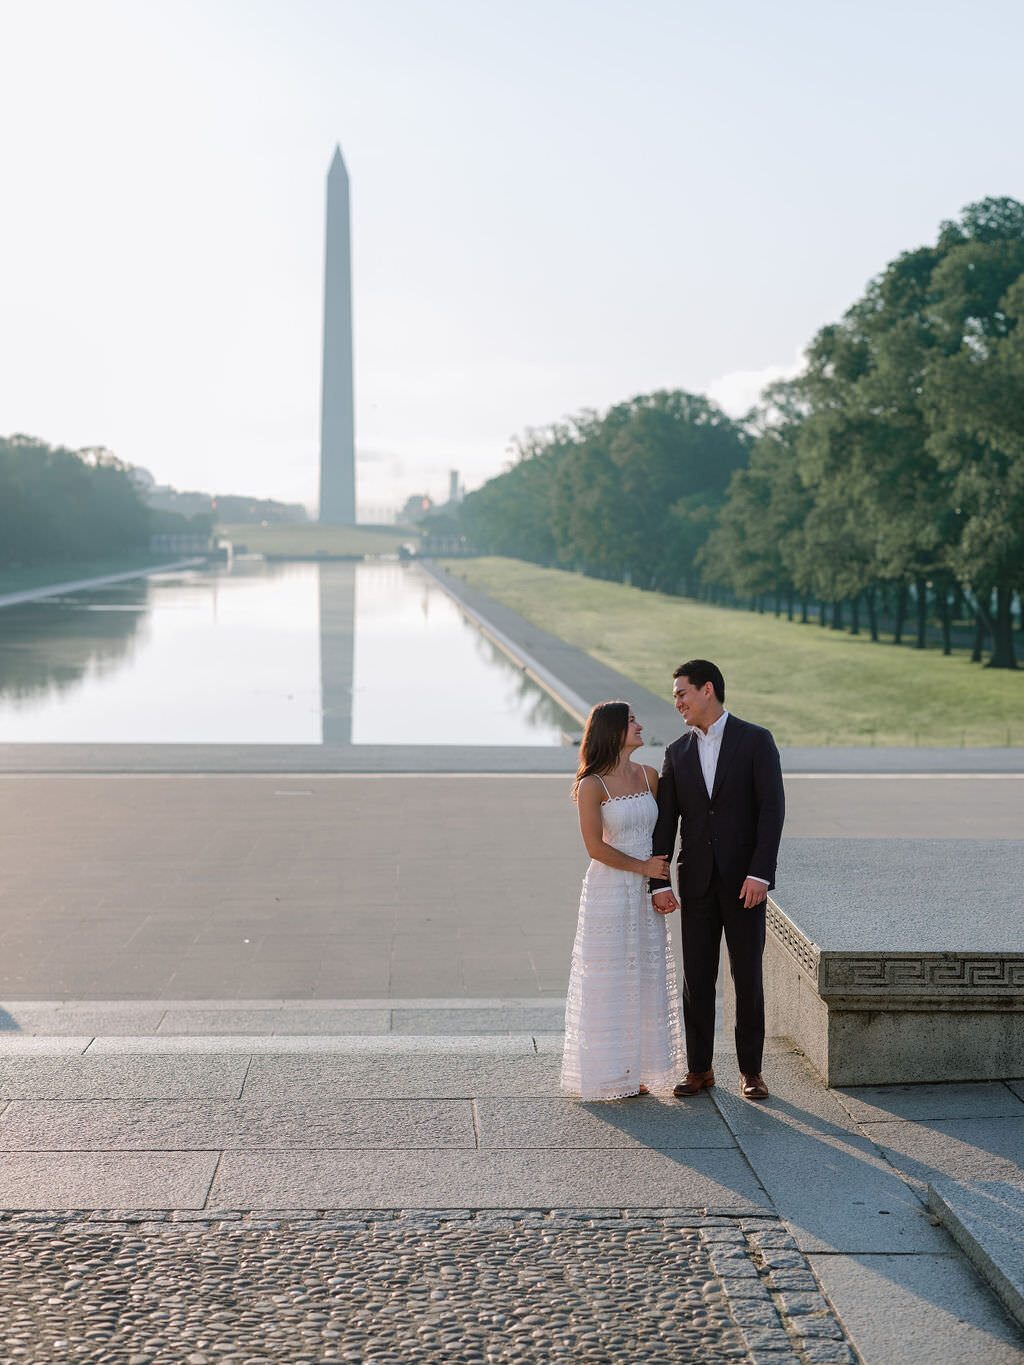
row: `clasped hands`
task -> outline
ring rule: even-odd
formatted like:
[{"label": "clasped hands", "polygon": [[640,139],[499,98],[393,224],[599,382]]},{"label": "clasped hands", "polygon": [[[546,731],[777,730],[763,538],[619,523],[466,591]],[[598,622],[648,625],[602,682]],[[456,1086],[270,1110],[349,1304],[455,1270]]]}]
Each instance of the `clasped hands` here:
[{"label": "clasped hands", "polygon": [[[767,898],[767,886],[755,878],[747,877],[742,885],[739,897],[745,909],[750,909],[762,903]],[[666,888],[654,894],[652,898],[652,906],[658,914],[667,915],[679,908],[679,902],[670,888]]]}]

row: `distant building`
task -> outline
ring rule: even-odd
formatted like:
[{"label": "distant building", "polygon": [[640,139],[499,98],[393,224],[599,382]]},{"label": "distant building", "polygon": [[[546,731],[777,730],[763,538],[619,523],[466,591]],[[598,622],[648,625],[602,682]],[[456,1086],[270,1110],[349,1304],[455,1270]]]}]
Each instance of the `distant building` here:
[{"label": "distant building", "polygon": [[432,510],[434,503],[428,494],[417,494],[409,497],[404,505],[400,514],[400,521],[408,523],[415,523]]}]

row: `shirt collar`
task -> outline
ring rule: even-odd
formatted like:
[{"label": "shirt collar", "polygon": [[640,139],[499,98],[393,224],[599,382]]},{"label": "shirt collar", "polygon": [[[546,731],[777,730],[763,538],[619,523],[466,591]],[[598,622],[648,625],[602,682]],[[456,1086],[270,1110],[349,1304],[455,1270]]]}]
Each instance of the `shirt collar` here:
[{"label": "shirt collar", "polygon": [[691,727],[696,736],[699,743],[704,743],[709,741],[716,742],[720,741],[729,713],[726,709],[722,714],[708,729],[706,733],[698,727]]}]

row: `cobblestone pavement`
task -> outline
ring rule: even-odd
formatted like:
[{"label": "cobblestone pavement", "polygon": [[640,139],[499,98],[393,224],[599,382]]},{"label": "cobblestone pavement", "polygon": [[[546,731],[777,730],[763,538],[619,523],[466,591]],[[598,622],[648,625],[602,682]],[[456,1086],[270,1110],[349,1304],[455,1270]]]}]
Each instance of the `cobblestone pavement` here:
[{"label": "cobblestone pavement", "polygon": [[855,1356],[805,1259],[779,1220],[713,1217],[669,1211],[594,1210],[330,1211],[68,1212],[0,1214],[0,1339],[11,1365],[303,1365],[321,1362],[569,1363],[645,1361],[644,1365],[729,1362],[855,1362]]}]

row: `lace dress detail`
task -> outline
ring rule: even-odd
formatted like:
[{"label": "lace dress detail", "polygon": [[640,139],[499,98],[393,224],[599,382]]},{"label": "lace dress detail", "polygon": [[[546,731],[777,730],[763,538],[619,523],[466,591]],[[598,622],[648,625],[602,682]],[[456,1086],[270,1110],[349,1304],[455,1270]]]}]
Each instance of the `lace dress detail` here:
[{"label": "lace dress detail", "polygon": [[[591,861],[583,882],[566,1006],[566,1032],[561,1075],[561,1090],[585,1100],[606,1100],[635,1095],[643,1083],[653,1092],[670,1091],[685,1068],[679,1013],[676,971],[667,918],[653,910],[644,876]],[[650,858],[658,804],[650,792],[608,799],[602,806],[603,841],[638,859]]]}]

